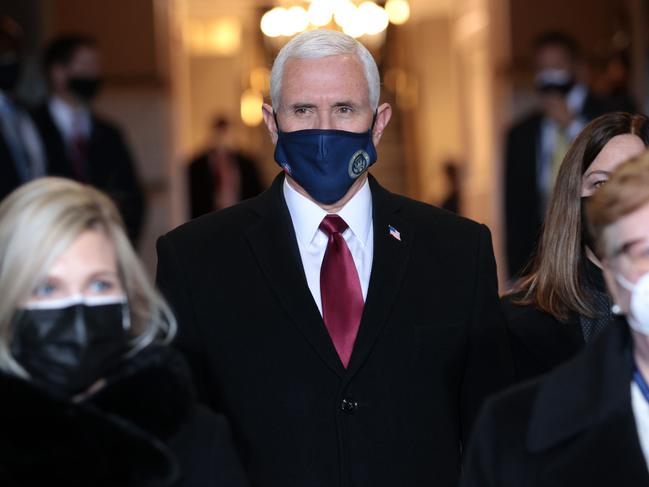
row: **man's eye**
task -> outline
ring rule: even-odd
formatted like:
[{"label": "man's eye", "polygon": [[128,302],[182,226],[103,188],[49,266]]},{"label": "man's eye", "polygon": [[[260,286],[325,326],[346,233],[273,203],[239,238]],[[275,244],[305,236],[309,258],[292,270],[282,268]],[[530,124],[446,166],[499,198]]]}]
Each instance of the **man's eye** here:
[{"label": "man's eye", "polygon": [[47,282],[40,284],[33,290],[32,295],[35,297],[46,297],[52,294],[56,290],[56,286],[50,282]]},{"label": "man's eye", "polygon": [[294,113],[300,115],[308,113],[309,110],[307,108],[301,107],[300,108],[296,108],[294,111]]},{"label": "man's eye", "polygon": [[347,106],[340,106],[338,110],[339,112],[344,114],[348,114],[353,112],[353,110],[351,107]]}]

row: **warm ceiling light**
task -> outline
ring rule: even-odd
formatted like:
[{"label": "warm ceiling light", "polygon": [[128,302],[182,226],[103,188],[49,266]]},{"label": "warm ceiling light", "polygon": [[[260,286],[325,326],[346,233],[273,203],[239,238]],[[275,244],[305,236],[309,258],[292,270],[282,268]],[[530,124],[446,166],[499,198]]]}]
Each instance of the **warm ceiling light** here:
[{"label": "warm ceiling light", "polygon": [[388,15],[384,9],[371,1],[364,1],[358,8],[358,17],[364,25],[364,31],[366,34],[373,35],[380,33],[388,27],[389,21]]},{"label": "warm ceiling light", "polygon": [[316,27],[321,27],[330,23],[333,15],[334,7],[333,3],[329,0],[313,0],[308,9],[309,22]]},{"label": "warm ceiling light", "polygon": [[264,34],[269,37],[277,37],[282,35],[283,20],[286,13],[286,9],[279,7],[275,7],[265,13],[262,17],[260,24],[261,29]]},{"label": "warm ceiling light", "polygon": [[240,112],[241,118],[245,125],[252,127],[259,125],[263,120],[262,106],[263,102],[263,97],[261,93],[251,89],[242,92],[240,104]]},{"label": "warm ceiling light", "polygon": [[344,29],[348,26],[353,29],[353,24],[358,25],[357,18],[357,14],[358,8],[349,0],[344,0],[339,2],[335,9],[334,14],[334,19],[336,23]]},{"label": "warm ceiling light", "polygon": [[410,7],[407,0],[387,0],[385,7],[385,11],[387,12],[390,22],[394,24],[399,25],[405,23],[409,19],[410,15]]},{"label": "warm ceiling light", "polygon": [[285,17],[286,27],[285,32],[291,32],[288,34],[283,34],[290,36],[303,31],[307,29],[309,25],[309,17],[307,12],[302,6],[293,6],[288,9]]}]

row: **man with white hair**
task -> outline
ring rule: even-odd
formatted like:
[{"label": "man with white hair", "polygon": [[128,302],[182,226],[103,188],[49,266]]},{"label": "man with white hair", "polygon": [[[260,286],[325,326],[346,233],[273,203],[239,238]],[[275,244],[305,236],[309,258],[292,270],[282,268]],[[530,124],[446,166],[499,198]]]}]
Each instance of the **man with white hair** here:
[{"label": "man with white hair", "polygon": [[380,84],[378,69],[369,52],[351,37],[334,31],[314,30],[295,37],[279,52],[271,73],[271,105],[263,104],[265,121],[275,146],[275,159],[283,170],[266,193],[226,210],[210,214],[173,230],[158,240],[158,283],[177,313],[179,325],[178,347],[186,353],[196,377],[202,399],[229,417],[238,450],[253,485],[263,487],[310,486],[407,487],[457,484],[463,443],[483,398],[508,383],[508,347],[498,306],[495,266],[488,228],[438,209],[388,192],[366,171],[377,160],[376,148],[391,117],[389,104],[379,104]]}]

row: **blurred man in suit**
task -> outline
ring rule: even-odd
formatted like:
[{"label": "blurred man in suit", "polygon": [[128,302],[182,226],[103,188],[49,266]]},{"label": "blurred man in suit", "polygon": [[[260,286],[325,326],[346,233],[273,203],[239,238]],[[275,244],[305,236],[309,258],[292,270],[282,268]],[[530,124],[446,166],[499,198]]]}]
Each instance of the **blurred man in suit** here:
[{"label": "blurred man in suit", "polygon": [[211,134],[212,138],[209,149],[200,154],[190,162],[188,174],[190,201],[191,217],[195,218],[215,210],[226,208],[243,200],[257,195],[264,189],[254,161],[237,149],[232,126],[227,118],[218,115],[213,121]]},{"label": "blurred man in suit", "polygon": [[580,78],[579,73],[582,57],[580,48],[575,40],[562,32],[548,32],[539,36],[534,43],[535,85],[539,98],[540,105],[538,109],[515,124],[508,133],[506,147],[505,174],[505,200],[506,246],[509,274],[516,277],[529,260],[534,250],[556,174],[571,142],[587,122],[608,111],[626,111],[634,108],[626,104],[617,104],[594,95]]},{"label": "blurred man in suit", "polygon": [[44,143],[48,164],[48,174],[67,177],[90,184],[104,191],[112,197],[119,208],[131,239],[136,242],[141,229],[144,210],[144,196],[139,183],[134,162],[125,140],[120,131],[115,125],[96,114],[90,106],[99,91],[101,83],[101,67],[95,39],[82,35],[73,34],[59,37],[50,42],[45,51],[43,62],[51,97],[35,111],[34,117]]},{"label": "blurred man in suit", "polygon": [[158,284],[176,311],[179,323],[178,347],[186,353],[201,387],[202,399],[231,419],[240,454],[253,485],[261,487],[311,486],[332,487],[456,486],[462,446],[484,397],[509,383],[510,364],[504,327],[498,305],[495,266],[489,229],[451,213],[386,191],[366,170],[377,159],[376,148],[391,117],[391,106],[379,103],[380,87],[379,71],[370,53],[355,39],[332,30],[313,30],[294,37],[278,54],[271,73],[271,104],[262,108],[275,150],[275,159],[283,170],[269,189],[256,198],[192,221],[158,239]]},{"label": "blurred man in suit", "polygon": [[45,174],[45,159],[41,141],[29,114],[14,96],[14,92],[21,72],[23,53],[23,33],[21,27],[9,17],[0,17],[0,200],[20,185]]}]

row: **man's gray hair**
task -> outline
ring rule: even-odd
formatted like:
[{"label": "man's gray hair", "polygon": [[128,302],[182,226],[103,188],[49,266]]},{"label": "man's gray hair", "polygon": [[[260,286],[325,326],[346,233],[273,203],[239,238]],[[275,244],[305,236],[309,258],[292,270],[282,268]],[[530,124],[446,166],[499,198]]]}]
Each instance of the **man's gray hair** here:
[{"label": "man's gray hair", "polygon": [[282,79],[286,61],[291,58],[306,59],[317,59],[329,56],[350,54],[357,55],[362,64],[368,84],[369,102],[373,110],[377,110],[380,93],[380,76],[375,60],[367,49],[359,42],[350,36],[337,31],[325,29],[318,29],[304,32],[290,40],[280,51],[273,64],[270,82],[270,92],[272,104],[275,109],[279,108]]}]

